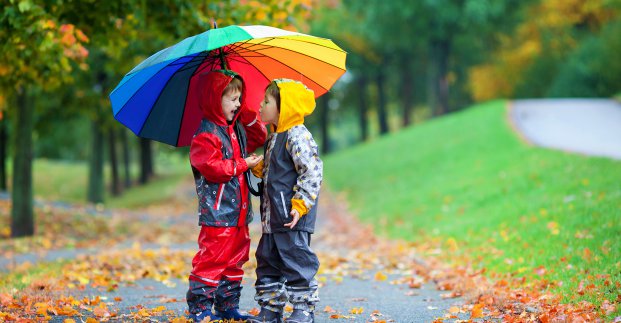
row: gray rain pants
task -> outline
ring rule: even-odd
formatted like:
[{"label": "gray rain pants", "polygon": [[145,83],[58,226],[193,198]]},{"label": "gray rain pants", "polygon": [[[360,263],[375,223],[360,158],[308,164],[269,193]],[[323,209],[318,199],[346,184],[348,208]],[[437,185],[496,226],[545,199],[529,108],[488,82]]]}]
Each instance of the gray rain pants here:
[{"label": "gray rain pants", "polygon": [[315,304],[319,301],[318,292],[318,284],[315,277],[319,267],[319,260],[310,247],[311,234],[304,231],[289,231],[276,233],[263,234],[256,251],[257,267],[256,271],[257,279],[255,286],[256,290],[255,299],[259,305],[272,311],[281,313],[288,299],[295,309],[300,309],[311,312],[315,310]]}]

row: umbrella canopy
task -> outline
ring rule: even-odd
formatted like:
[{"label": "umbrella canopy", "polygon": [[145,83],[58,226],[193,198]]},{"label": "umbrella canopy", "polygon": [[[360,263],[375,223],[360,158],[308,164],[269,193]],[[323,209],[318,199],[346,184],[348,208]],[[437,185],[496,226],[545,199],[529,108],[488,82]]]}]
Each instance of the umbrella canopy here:
[{"label": "umbrella canopy", "polygon": [[267,26],[229,26],[222,28],[215,28],[188,38],[149,57],[130,71],[110,94],[114,117],[140,137],[156,140],[175,146],[188,146],[203,116],[198,105],[199,90],[197,86],[198,75],[209,70],[225,68],[240,73],[246,84],[246,106],[257,110],[266,87],[273,78],[288,78],[301,81],[314,91],[316,97],[326,93],[345,71],[346,52],[327,39]]}]

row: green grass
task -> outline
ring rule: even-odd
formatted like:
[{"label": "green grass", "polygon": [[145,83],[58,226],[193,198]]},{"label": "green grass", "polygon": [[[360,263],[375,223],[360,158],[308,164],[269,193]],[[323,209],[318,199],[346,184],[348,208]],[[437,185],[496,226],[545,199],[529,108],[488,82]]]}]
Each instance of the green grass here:
[{"label": "green grass", "polygon": [[[621,162],[602,158],[593,158],[529,146],[519,140],[507,123],[505,101],[494,101],[385,136],[369,143],[326,156],[324,168],[326,183],[332,190],[346,192],[351,208],[365,221],[373,224],[378,232],[390,237],[419,242],[431,239],[447,242],[457,241],[457,247],[452,250],[455,257],[466,255],[477,262],[474,266],[498,273],[510,273],[514,276],[536,277],[536,267],[545,269],[545,278],[563,283],[556,291],[571,301],[586,299],[597,303],[605,298],[612,300],[618,297],[618,288],[614,287],[621,279]],[[582,297],[574,297],[581,280],[595,283],[602,295],[587,293]],[[609,288],[603,286],[607,276],[612,284]],[[447,253],[446,260],[453,256]]]},{"label": "green grass", "polygon": [[[156,159],[155,163],[156,177],[146,185],[139,185],[135,183],[120,196],[116,197],[111,196],[109,192],[110,175],[109,166],[104,169],[104,177],[106,184],[104,206],[111,207],[134,208],[149,205],[166,199],[172,196],[180,183],[191,174],[189,162],[181,156],[176,154],[160,154]],[[88,185],[88,166],[86,162],[73,162],[42,159],[36,159],[33,164],[33,190],[35,198],[40,199],[82,204],[86,203]],[[138,167],[134,166],[131,171],[134,181],[138,178]]]},{"label": "green grass", "polygon": [[49,281],[49,277],[53,277],[62,271],[63,266],[68,263],[68,260],[61,260],[59,261],[49,262],[31,265],[20,265],[17,269],[4,273],[0,273],[0,293],[12,293],[16,290],[22,290],[30,285],[34,282],[39,282],[37,281],[45,282]]}]

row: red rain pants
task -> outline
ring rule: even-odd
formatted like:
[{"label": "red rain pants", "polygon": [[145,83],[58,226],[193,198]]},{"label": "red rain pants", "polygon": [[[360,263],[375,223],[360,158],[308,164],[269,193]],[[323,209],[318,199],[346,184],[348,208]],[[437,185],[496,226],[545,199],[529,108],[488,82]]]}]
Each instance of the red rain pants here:
[{"label": "red rain pants", "polygon": [[193,268],[191,273],[189,279],[200,282],[208,286],[217,286],[221,280],[236,281],[241,281],[243,276],[242,266],[249,260],[249,251],[250,243],[249,230],[247,225],[239,227],[222,227],[202,226],[198,239],[199,250],[193,259],[192,264]]}]

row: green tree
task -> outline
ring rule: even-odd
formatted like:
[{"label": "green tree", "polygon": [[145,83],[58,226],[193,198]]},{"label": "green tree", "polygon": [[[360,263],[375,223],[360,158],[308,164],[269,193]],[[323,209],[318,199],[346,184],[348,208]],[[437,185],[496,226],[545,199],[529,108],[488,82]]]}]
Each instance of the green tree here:
[{"label": "green tree", "polygon": [[34,234],[34,224],[32,184],[32,133],[34,117],[34,94],[43,91],[50,91],[65,83],[73,81],[71,73],[75,68],[74,62],[81,62],[89,54],[82,45],[89,40],[81,31],[70,24],[62,24],[42,6],[26,0],[20,1],[11,0],[3,9],[0,18],[0,41],[1,45],[0,64],[0,92],[7,93],[16,98],[14,110],[15,124],[13,136],[14,145],[12,200],[11,219],[11,233],[14,237]]}]

